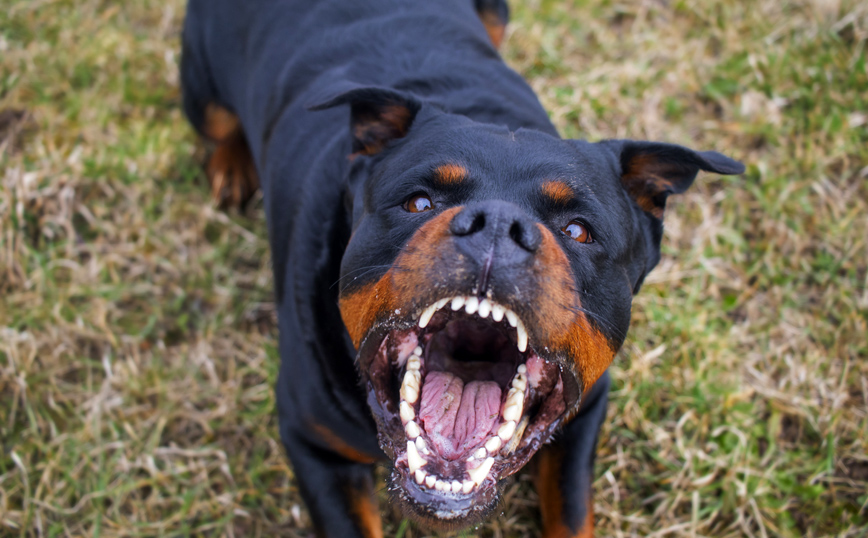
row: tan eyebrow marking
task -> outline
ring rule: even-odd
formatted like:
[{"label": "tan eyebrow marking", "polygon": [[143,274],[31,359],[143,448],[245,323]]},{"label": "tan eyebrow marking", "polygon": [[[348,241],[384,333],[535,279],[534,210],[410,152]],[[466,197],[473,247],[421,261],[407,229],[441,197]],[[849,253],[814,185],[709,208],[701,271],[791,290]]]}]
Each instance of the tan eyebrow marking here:
[{"label": "tan eyebrow marking", "polygon": [[574,198],[574,191],[566,182],[555,180],[549,180],[542,184],[541,189],[543,194],[556,203],[564,205]]},{"label": "tan eyebrow marking", "polygon": [[447,186],[454,186],[460,183],[466,179],[468,175],[468,171],[464,166],[456,164],[445,164],[437,167],[434,171],[434,177],[437,182]]}]

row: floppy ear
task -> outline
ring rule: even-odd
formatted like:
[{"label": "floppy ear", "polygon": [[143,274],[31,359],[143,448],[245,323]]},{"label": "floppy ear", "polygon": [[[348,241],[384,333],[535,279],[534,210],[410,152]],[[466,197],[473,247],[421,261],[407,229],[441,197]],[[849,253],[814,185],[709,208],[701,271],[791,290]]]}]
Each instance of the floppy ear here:
[{"label": "floppy ear", "polygon": [[643,210],[659,220],[663,218],[666,200],[670,194],[682,193],[692,184],[699,170],[707,171],[725,175],[742,174],[745,170],[744,165],[719,153],[712,151],[699,152],[677,145],[652,142],[639,142],[627,140],[608,140],[601,142],[614,150],[620,161],[622,186]]},{"label": "floppy ear", "polygon": [[374,87],[362,87],[349,90],[320,103],[309,106],[308,110],[321,110],[345,104],[351,105],[351,130],[353,137],[353,154],[373,155],[380,152],[389,141],[405,137],[422,104],[416,98],[390,89]]}]

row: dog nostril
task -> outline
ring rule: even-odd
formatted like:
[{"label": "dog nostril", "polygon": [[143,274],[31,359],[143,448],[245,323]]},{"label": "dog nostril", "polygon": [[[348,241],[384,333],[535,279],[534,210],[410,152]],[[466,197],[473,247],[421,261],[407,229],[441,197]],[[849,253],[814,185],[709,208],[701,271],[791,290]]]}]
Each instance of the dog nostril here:
[{"label": "dog nostril", "polygon": [[483,229],[486,223],[485,213],[483,212],[472,214],[464,212],[460,214],[452,220],[451,230],[453,234],[460,236],[471,235]]},{"label": "dog nostril", "polygon": [[484,213],[478,213],[473,220],[469,230],[467,234],[472,234],[477,232],[481,230],[485,227],[485,223],[486,221]]},{"label": "dog nostril", "polygon": [[539,232],[535,227],[519,221],[514,221],[509,229],[509,235],[512,240],[524,249],[530,252],[536,251],[540,243],[541,239]]}]

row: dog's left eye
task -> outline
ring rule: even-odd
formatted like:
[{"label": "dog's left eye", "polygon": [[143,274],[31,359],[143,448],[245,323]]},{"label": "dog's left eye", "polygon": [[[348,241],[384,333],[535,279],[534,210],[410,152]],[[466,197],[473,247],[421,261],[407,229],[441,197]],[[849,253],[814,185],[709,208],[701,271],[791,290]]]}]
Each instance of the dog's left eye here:
[{"label": "dog's left eye", "polygon": [[411,213],[419,213],[433,209],[433,203],[429,197],[424,192],[413,196],[405,203],[404,208]]},{"label": "dog's left eye", "polygon": [[589,243],[593,242],[590,232],[584,224],[576,220],[571,220],[562,230],[564,234],[581,243]]}]

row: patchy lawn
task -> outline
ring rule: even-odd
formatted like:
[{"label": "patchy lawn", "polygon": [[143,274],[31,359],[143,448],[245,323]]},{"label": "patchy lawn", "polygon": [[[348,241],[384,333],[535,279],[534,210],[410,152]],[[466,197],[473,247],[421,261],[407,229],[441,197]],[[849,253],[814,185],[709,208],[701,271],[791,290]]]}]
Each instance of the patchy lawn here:
[{"label": "patchy lawn", "polygon": [[[599,536],[813,537],[868,536],[868,3],[851,0],[756,1],[606,0],[515,0],[504,52],[507,61],[528,78],[565,136],[649,138],[720,151],[746,162],[744,177],[703,177],[668,210],[664,257],[635,302],[632,334],[613,367],[614,388],[598,457],[595,505]],[[213,210],[200,166],[204,154],[180,112],[177,66],[183,1],[4,0],[0,15],[0,519],[1,536],[308,536],[310,523],[278,440],[272,388],[277,369],[275,317],[261,203],[243,216]],[[536,497],[527,475],[510,483],[501,515],[462,536],[513,537],[538,535]],[[386,518],[386,535],[417,538],[426,535],[391,512]]]}]

